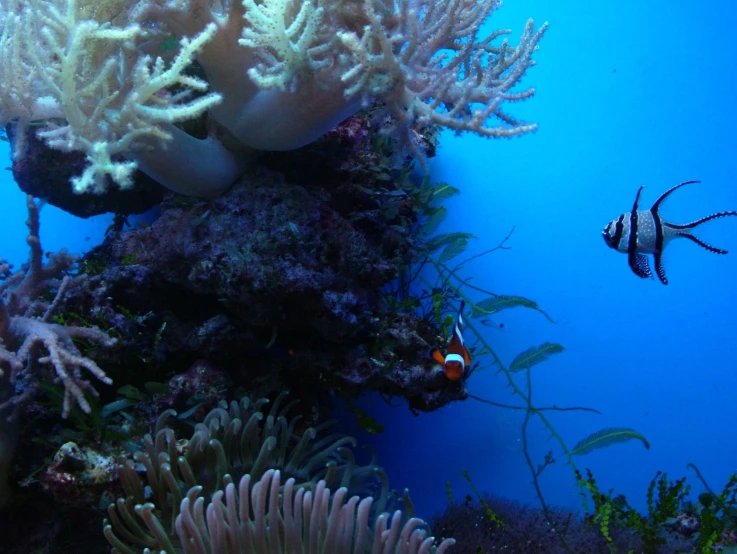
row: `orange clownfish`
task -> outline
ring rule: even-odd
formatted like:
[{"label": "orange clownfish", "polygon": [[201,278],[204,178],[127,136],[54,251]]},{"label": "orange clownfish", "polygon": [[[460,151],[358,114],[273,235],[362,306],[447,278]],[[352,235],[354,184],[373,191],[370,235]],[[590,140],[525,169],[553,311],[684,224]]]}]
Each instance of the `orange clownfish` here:
[{"label": "orange clownfish", "polygon": [[470,354],[465,346],[463,336],[463,322],[462,313],[466,302],[462,301],[460,307],[454,329],[446,350],[446,354],[444,357],[436,347],[431,352],[432,358],[440,365],[444,368],[446,376],[449,380],[454,381],[461,379],[464,375],[471,362]]}]

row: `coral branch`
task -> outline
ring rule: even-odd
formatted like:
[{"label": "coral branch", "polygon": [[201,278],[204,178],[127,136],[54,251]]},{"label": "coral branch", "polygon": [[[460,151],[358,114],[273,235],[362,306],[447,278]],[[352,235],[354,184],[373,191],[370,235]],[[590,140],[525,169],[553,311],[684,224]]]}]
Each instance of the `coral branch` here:
[{"label": "coral branch", "polygon": [[[86,370],[102,383],[111,384],[111,380],[93,360],[83,355],[73,341],[81,339],[107,347],[112,346],[116,341],[98,328],[59,324],[51,321],[52,316],[67,291],[86,276],[82,275],[72,277],[67,274],[77,259],[65,251],[50,255],[48,263],[44,263],[39,234],[40,225],[38,209],[32,197],[27,196],[30,259],[18,272],[10,273],[10,265],[0,262],[0,276],[5,277],[0,287],[0,377],[4,386],[0,415],[18,406],[35,392],[46,367],[50,365],[54,373],[53,379],[61,382],[65,389],[62,417],[66,417],[76,402],[84,412],[90,412],[90,406],[84,395],[84,390],[96,394],[89,381],[84,378],[82,370]],[[50,291],[55,292],[52,301],[43,298]]]},{"label": "coral branch", "polygon": [[[145,0],[93,2],[74,0],[0,0],[0,68],[0,125],[16,120],[19,131],[14,150],[16,159],[23,155],[23,132],[34,125],[38,137],[57,150],[84,152],[89,166],[72,181],[75,191],[104,192],[106,174],[122,188],[129,187],[133,170],[138,167],[169,188],[191,195],[216,196],[228,187],[242,170],[240,149],[287,150],[307,145],[365,106],[384,105],[375,115],[383,131],[399,139],[401,145],[425,161],[412,127],[434,125],[490,137],[509,137],[535,131],[536,124],[520,122],[506,111],[505,105],[532,97],[534,89],[514,90],[533,63],[532,56],[548,25],[537,28],[528,20],[518,45],[512,47],[505,38],[510,31],[498,30],[480,37],[480,29],[500,4],[499,0],[215,0]],[[207,115],[207,140],[196,140],[171,125]],[[210,172],[212,151],[228,170]],[[188,69],[196,59],[207,80]]]}]

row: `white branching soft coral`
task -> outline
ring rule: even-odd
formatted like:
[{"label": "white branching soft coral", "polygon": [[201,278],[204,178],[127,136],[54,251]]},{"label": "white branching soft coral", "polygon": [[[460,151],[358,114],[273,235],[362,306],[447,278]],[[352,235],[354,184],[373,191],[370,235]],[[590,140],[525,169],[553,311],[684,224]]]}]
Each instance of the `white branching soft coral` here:
[{"label": "white branching soft coral", "polygon": [[8,479],[19,433],[18,408],[37,391],[42,380],[61,383],[64,388],[62,416],[66,418],[75,404],[88,413],[92,410],[84,392],[98,395],[82,371],[85,370],[103,384],[112,384],[111,380],[91,358],[82,355],[74,341],[82,340],[105,347],[112,346],[116,341],[98,328],[58,324],[51,319],[68,290],[87,275],[72,277],[67,273],[75,266],[76,258],[65,251],[48,255],[48,261],[44,263],[44,255],[39,238],[39,209],[30,194],[27,198],[28,219],[26,223],[29,231],[27,242],[30,248],[30,260],[14,273],[9,264],[0,259],[0,356],[0,509],[12,495]]},{"label": "white branching soft coral", "polygon": [[[203,43],[210,39],[216,31],[215,25],[209,25],[191,39],[183,37],[177,54],[169,63],[160,57],[154,59],[143,51],[144,41],[149,39],[149,33],[136,22],[126,20],[123,27],[97,21],[88,5],[79,6],[77,0],[50,1],[42,0],[8,0],[3,2],[4,22],[0,43],[3,78],[0,82],[0,123],[17,120],[22,135],[33,122],[42,121],[46,124],[36,133],[51,147],[63,151],[80,151],[86,153],[88,165],[83,174],[72,180],[74,191],[104,192],[106,174],[123,189],[132,185],[131,175],[136,166],[134,161],[116,158],[151,140],[162,144],[171,139],[165,125],[196,117],[220,101],[220,97],[213,93],[191,99],[192,92],[205,92],[208,83],[184,73]],[[16,148],[15,157],[23,154]]]},{"label": "white branching soft coral", "polygon": [[548,24],[535,31],[532,20],[528,21],[517,49],[510,47],[506,40],[498,47],[491,45],[495,39],[511,31],[497,31],[479,42],[477,36],[481,25],[501,1],[449,0],[442,2],[434,0],[363,0],[363,9],[369,21],[360,32],[341,32],[338,38],[352,52],[354,65],[341,76],[347,85],[346,96],[361,95],[364,105],[369,105],[375,97],[382,98],[391,117],[390,133],[394,134],[418,156],[423,156],[410,136],[410,126],[434,124],[458,131],[472,131],[488,137],[507,137],[533,131],[537,125],[520,123],[502,110],[504,102],[526,99],[534,94],[534,88],[514,93],[509,90],[517,84],[528,67],[534,63],[530,58]]},{"label": "white branching soft coral", "polygon": [[[432,124],[491,137],[507,137],[535,130],[535,124],[519,122],[503,109],[506,103],[531,97],[535,90],[513,91],[532,62],[531,57],[545,30],[529,21],[516,48],[505,40],[506,30],[480,37],[480,28],[499,5],[501,0],[132,0],[0,0],[0,69],[0,125],[16,120],[24,130],[43,122],[37,133],[53,148],[85,152],[89,165],[83,174],[73,180],[74,190],[103,192],[105,174],[122,187],[130,185],[132,169],[138,167],[169,188],[196,196],[216,196],[231,184],[243,168],[242,147],[263,150],[286,150],[306,145],[361,108],[380,102],[382,128],[423,161],[421,151],[413,139],[412,126]],[[173,124],[207,114],[209,137],[197,140]],[[205,72],[206,82],[187,72],[194,59]],[[14,156],[23,156],[21,140]],[[171,38],[180,45],[170,52]]]},{"label": "white branching soft coral", "polygon": [[[96,327],[85,327],[55,323],[51,319],[65,294],[83,275],[72,277],[67,274],[77,259],[64,251],[49,255],[48,263],[43,261],[43,253],[39,239],[39,218],[38,209],[32,197],[28,196],[28,242],[31,252],[29,262],[16,272],[11,272],[8,264],[0,261],[0,276],[4,280],[0,285],[0,400],[0,418],[12,417],[13,408],[35,393],[44,374],[49,374],[64,386],[63,415],[65,418],[76,403],[87,414],[91,410],[84,391],[97,395],[83,373],[84,369],[102,383],[111,384],[111,380],[93,360],[82,355],[73,341],[81,339],[106,347],[114,344],[115,340]],[[51,302],[43,299],[48,292],[54,292]]]}]

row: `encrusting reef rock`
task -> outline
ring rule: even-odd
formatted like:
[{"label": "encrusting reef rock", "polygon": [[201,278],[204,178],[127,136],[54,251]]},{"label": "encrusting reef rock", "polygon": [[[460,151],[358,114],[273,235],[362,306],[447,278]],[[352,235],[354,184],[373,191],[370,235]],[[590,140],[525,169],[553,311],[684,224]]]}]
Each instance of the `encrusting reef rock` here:
[{"label": "encrusting reef rock", "polygon": [[[417,316],[392,310],[384,290],[414,253],[414,244],[396,228],[417,222],[417,213],[408,198],[396,214],[382,210],[382,195],[361,172],[345,171],[344,159],[324,155],[322,159],[304,151],[301,156],[273,154],[226,193],[214,200],[202,201],[167,193],[161,206],[160,216],[149,226],[124,231],[111,230],[105,243],[87,255],[82,265],[91,278],[67,296],[66,310],[106,322],[116,329],[120,344],[103,363],[119,386],[134,373],[145,373],[147,379],[182,371],[200,358],[229,371],[238,385],[266,394],[290,385],[322,392],[331,388],[353,396],[370,390],[405,398],[413,410],[430,411],[467,396],[463,384],[450,382],[428,354],[438,339],[436,330]],[[325,167],[337,159],[339,165],[326,172]],[[120,364],[123,373],[109,368]]]}]

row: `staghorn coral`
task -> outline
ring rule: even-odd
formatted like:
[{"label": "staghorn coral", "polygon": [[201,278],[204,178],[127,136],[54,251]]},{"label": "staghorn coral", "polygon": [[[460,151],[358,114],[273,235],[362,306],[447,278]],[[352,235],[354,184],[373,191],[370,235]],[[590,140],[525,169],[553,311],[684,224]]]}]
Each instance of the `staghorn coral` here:
[{"label": "staghorn coral", "polygon": [[[295,479],[299,487],[312,488],[317,481],[324,480],[332,487],[345,487],[353,493],[378,496],[376,509],[383,510],[388,500],[388,487],[385,475],[373,459],[366,465],[357,465],[351,447],[355,446],[354,438],[325,433],[330,423],[299,430],[299,417],[286,418],[297,401],[283,404],[286,394],[279,394],[267,413],[262,408],[269,402],[265,399],[253,401],[246,397],[239,402],[223,403],[208,414],[202,423],[197,424],[191,438],[185,441],[177,440],[175,432],[166,426],[174,414],[173,410],[166,410],[158,420],[154,436],[144,436],[144,449],[133,454],[132,458],[119,460],[118,468],[121,481],[126,496],[108,507],[109,520],[104,531],[111,544],[117,547],[124,543],[140,548],[162,547],[160,533],[151,527],[149,516],[154,514],[162,523],[162,531],[173,541],[181,502],[187,496],[193,503],[198,496],[207,497],[248,473],[256,481],[270,469],[279,469],[286,477]],[[144,483],[138,476],[138,467],[144,467],[146,475]],[[145,484],[150,488],[151,494],[147,496]],[[142,512],[140,506],[145,504],[149,507]]]},{"label": "staghorn coral", "polygon": [[[307,551],[334,554],[360,554],[367,551],[412,554],[442,554],[456,541],[446,538],[435,548],[434,537],[428,537],[422,520],[413,517],[404,522],[401,511],[379,514],[370,526],[373,499],[354,496],[346,500],[349,491],[343,487],[332,493],[323,480],[308,489],[289,478],[281,487],[281,471],[270,469],[259,480],[246,475],[236,485],[230,480],[224,490],[216,491],[206,508],[198,486],[194,487],[181,502],[181,511],[176,520],[176,533],[184,554],[276,554]],[[136,512],[142,517],[150,531],[157,536],[155,548],[162,553],[175,554],[180,551],[162,533],[161,524],[153,513],[151,503],[136,507]],[[116,540],[113,554],[135,554],[139,551]],[[148,554],[152,551],[147,548],[143,553]]]},{"label": "staghorn coral", "polygon": [[[108,176],[121,188],[130,187],[136,167],[166,186],[190,196],[216,197],[232,184],[244,170],[243,149],[290,150],[311,143],[349,116],[379,100],[385,108],[375,113],[384,130],[424,161],[412,127],[437,125],[490,137],[507,137],[532,132],[537,125],[518,121],[503,109],[505,104],[531,97],[535,89],[513,91],[527,70],[547,24],[536,29],[529,20],[515,48],[504,37],[511,31],[499,30],[482,37],[479,30],[500,4],[500,0],[164,0],[0,0],[0,64],[5,69],[0,85],[0,125],[16,121],[21,137],[14,146],[15,160],[24,155],[23,136],[31,127],[53,149],[84,152],[88,166],[71,180],[76,192],[104,192]],[[174,124],[206,117],[208,136],[197,139]],[[201,78],[188,71],[195,59],[205,74]]]}]

